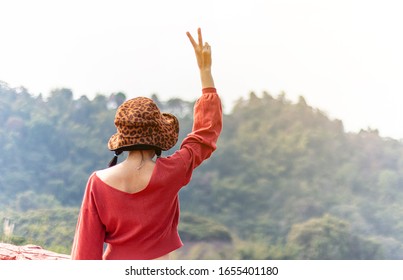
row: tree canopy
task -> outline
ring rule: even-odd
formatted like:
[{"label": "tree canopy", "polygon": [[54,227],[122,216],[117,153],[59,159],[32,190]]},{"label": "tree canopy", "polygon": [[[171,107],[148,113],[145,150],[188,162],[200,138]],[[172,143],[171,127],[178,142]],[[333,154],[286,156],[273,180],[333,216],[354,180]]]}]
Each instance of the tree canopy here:
[{"label": "tree canopy", "polygon": [[[190,242],[225,242],[224,250],[231,250],[231,254],[223,253],[213,257],[291,259],[403,259],[403,236],[403,144],[399,140],[380,137],[376,130],[364,129],[358,133],[345,133],[342,121],[331,119],[319,109],[310,107],[302,96],[295,104],[282,93],[275,97],[265,91],[259,96],[252,92],[248,99],[240,99],[229,114],[224,115],[224,127],[214,155],[196,170],[190,183],[180,193],[183,216],[182,235]],[[0,210],[0,219],[7,218],[15,223],[15,242],[35,241],[35,235],[42,243],[65,253],[71,244],[63,242],[74,230],[78,210],[88,176],[97,169],[105,168],[112,155],[106,145],[109,138],[115,131],[113,120],[116,108],[128,97],[122,92],[96,96],[91,100],[85,96],[75,99],[72,91],[66,88],[53,90],[47,98],[32,95],[25,88],[10,88],[6,83],[0,83]],[[179,147],[181,141],[191,129],[194,101],[186,101],[176,98],[164,101],[155,94],[151,95],[162,111],[173,113],[178,116],[180,123],[179,142],[166,156]],[[194,256],[207,256],[194,249]],[[47,238],[39,238],[39,232],[46,233]]]}]

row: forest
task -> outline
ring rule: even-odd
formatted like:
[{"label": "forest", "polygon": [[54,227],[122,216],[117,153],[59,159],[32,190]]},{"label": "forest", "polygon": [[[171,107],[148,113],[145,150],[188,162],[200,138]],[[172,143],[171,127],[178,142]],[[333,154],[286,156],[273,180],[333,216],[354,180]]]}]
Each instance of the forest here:
[{"label": "forest", "polygon": [[[364,128],[358,133],[345,132],[342,121],[329,118],[326,113],[309,105],[302,96],[295,102],[291,102],[284,92],[277,94],[250,92],[248,98],[239,99],[229,113],[224,114],[224,125],[215,154],[194,172],[192,181],[180,192],[181,208],[180,234],[186,246],[174,253],[176,259],[326,259],[403,259],[403,144],[401,140],[381,137],[376,129]],[[5,81],[0,83],[0,241],[19,245],[35,244],[56,252],[69,254],[81,201],[88,176],[96,170],[105,168],[114,154],[107,149],[107,141],[115,131],[113,120],[116,109],[127,98],[124,92],[97,95],[91,99],[85,96],[74,98],[73,92],[68,88],[55,89],[46,96],[30,94],[25,88],[11,88]],[[161,110],[175,114],[180,122],[180,139],[173,149],[162,154],[166,156],[172,153],[191,129],[194,102],[173,98],[161,101],[157,94],[150,94]]]}]

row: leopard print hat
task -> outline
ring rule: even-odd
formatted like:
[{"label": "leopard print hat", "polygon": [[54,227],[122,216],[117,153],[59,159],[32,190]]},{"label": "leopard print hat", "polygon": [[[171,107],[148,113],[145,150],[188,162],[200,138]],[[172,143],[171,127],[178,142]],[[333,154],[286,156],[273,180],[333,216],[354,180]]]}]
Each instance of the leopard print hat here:
[{"label": "leopard print hat", "polygon": [[165,151],[168,150],[174,146],[178,140],[179,127],[179,123],[177,119],[174,115],[167,113],[161,113],[159,109],[152,99],[144,97],[138,97],[126,101],[118,107],[114,122],[118,132],[112,135],[108,143],[108,148],[112,151],[121,150],[138,145],[141,146],[152,146]]}]

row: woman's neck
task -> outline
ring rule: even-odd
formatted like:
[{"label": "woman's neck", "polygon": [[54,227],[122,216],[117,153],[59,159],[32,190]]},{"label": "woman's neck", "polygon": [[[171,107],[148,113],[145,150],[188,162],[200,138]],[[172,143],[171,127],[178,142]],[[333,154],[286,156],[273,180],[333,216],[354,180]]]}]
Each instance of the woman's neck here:
[{"label": "woman's neck", "polygon": [[126,160],[122,163],[138,170],[140,170],[147,162],[151,162],[155,155],[155,152],[151,150],[136,150],[134,151],[130,151]]}]

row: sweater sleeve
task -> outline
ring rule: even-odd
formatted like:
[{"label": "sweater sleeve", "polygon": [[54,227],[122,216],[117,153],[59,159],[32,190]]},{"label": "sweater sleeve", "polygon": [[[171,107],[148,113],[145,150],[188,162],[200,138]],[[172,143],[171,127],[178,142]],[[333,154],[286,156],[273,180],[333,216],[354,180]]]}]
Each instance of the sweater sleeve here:
[{"label": "sweater sleeve", "polygon": [[91,176],[87,184],[82,204],[78,218],[72,249],[71,256],[72,260],[101,260],[103,253],[103,247],[105,235],[105,228],[98,214],[95,199],[93,192],[93,181]]},{"label": "sweater sleeve", "polygon": [[179,153],[185,165],[186,174],[185,179],[185,184],[189,183],[193,170],[196,168],[205,160],[209,158],[216,149],[216,144],[222,129],[222,108],[220,99],[215,88],[204,88],[202,94],[202,95],[196,102],[194,108],[194,119],[192,131],[183,141],[180,148]]}]

